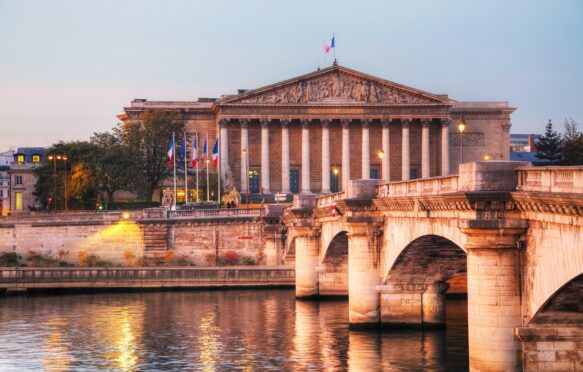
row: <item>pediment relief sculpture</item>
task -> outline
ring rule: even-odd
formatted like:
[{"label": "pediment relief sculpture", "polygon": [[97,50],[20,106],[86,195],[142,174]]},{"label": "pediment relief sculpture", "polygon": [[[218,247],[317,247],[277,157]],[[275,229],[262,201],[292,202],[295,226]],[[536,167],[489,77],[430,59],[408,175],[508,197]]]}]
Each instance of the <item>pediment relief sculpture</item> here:
[{"label": "pediment relief sculpture", "polygon": [[242,98],[238,103],[271,104],[277,103],[288,104],[325,103],[358,103],[401,104],[416,104],[439,103],[439,101],[379,82],[339,73],[332,73],[311,79],[295,82],[264,93]]}]

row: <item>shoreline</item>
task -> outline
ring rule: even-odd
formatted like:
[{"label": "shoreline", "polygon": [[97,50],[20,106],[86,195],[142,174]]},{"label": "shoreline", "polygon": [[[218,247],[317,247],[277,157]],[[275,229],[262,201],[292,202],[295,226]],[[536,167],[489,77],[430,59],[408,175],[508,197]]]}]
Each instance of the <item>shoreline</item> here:
[{"label": "shoreline", "polygon": [[14,268],[4,267],[0,268],[0,293],[6,295],[25,294],[29,292],[73,291],[95,290],[99,291],[116,290],[177,290],[200,289],[221,289],[284,288],[290,288],[295,286],[295,268],[290,266],[223,266],[221,267],[147,267],[125,268],[32,268],[28,267],[20,268]]}]

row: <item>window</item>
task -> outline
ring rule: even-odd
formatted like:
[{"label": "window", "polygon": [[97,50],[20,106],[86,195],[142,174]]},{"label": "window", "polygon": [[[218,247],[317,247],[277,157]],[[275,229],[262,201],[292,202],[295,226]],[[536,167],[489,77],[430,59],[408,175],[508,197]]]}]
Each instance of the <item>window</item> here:
[{"label": "window", "polygon": [[40,161],[40,155],[33,155],[32,158],[32,162],[35,163],[39,163]]},{"label": "window", "polygon": [[22,192],[16,192],[15,195],[15,209],[18,210],[22,210]]},{"label": "window", "polygon": [[290,170],[290,192],[295,193],[299,193],[300,174],[299,170]]},{"label": "window", "polygon": [[0,197],[3,197],[3,190],[0,190]]},{"label": "window", "polygon": [[19,164],[23,164],[25,160],[25,156],[23,155],[17,155],[17,161]]},{"label": "window", "polygon": [[369,173],[370,179],[379,179],[378,174],[378,170],[376,169],[370,169],[370,175]]},{"label": "window", "polygon": [[248,174],[249,180],[249,189],[251,193],[259,193],[260,186],[259,183],[259,172],[256,170],[249,170]]},{"label": "window", "polygon": [[15,179],[15,184],[18,185],[22,185],[23,182],[22,177],[23,176],[16,176]]}]

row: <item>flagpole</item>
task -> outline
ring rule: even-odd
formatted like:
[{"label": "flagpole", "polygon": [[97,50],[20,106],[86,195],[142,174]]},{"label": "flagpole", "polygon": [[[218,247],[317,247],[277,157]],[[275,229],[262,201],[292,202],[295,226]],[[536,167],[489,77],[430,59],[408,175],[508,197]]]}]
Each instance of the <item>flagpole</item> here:
[{"label": "flagpole", "polygon": [[194,150],[196,151],[196,160],[195,158],[196,164],[195,162],[196,168],[196,198],[197,204],[199,201],[199,168],[198,149],[199,143],[198,132],[195,133],[196,146]]},{"label": "flagpole", "polygon": [[183,141],[184,149],[183,160],[184,164],[185,180],[185,204],[188,203],[188,180],[187,163],[187,159],[186,152],[187,154],[186,147],[186,132],[184,132],[184,136]]},{"label": "flagpole", "polygon": [[205,143],[206,145],[206,152],[205,156],[206,168],[206,179],[207,183],[206,187],[207,191],[207,202],[211,201],[210,200],[209,178],[209,161],[208,157],[209,149],[208,136],[208,132],[207,130]]},{"label": "flagpole", "polygon": [[176,208],[176,155],[176,149],[175,132],[173,132],[173,180],[174,192],[173,203],[174,211]]},{"label": "flagpole", "polygon": [[334,59],[334,63],[336,63],[336,59],[335,50],[336,52],[335,43],[335,33],[333,33],[333,38],[334,44],[333,49],[334,49],[333,53]]},{"label": "flagpole", "polygon": [[218,134],[217,138],[217,142],[218,146],[217,150],[218,158],[217,156],[218,164],[217,162],[218,176],[218,203],[220,209],[221,201],[221,174],[221,150],[220,152],[221,145],[220,141],[220,137]]}]

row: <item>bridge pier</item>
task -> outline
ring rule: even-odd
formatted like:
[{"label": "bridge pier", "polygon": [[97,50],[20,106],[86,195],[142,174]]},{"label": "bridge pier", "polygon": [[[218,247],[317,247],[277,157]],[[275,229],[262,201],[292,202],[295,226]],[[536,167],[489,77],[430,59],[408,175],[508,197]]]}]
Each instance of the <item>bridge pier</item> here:
[{"label": "bridge pier", "polygon": [[296,232],[295,243],[296,256],[295,260],[296,264],[296,298],[301,299],[313,299],[318,297],[319,293],[319,287],[318,280],[319,274],[317,269],[319,262],[319,234],[316,229],[309,227],[295,227]]},{"label": "bridge pier", "polygon": [[446,302],[445,295],[449,284],[439,281],[430,285],[422,284],[395,283],[376,286],[380,295],[381,323],[383,327],[398,328],[439,327],[445,327]]},{"label": "bridge pier", "polygon": [[380,238],[379,229],[371,223],[372,219],[365,218],[362,222],[352,223],[347,223],[348,231],[349,281],[349,325],[353,328],[373,328],[379,326],[380,318],[380,306],[379,297],[376,288],[380,281],[378,270],[380,259]]},{"label": "bridge pier", "polygon": [[521,325],[520,284],[520,253],[517,247],[517,241],[527,228],[524,220],[471,220],[461,222],[462,231],[468,236],[466,247],[468,258],[467,270],[468,292],[468,324],[470,369],[477,371],[508,371],[520,369],[519,345],[514,336],[514,329]]}]

